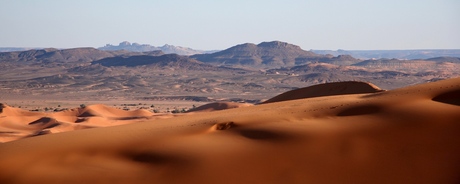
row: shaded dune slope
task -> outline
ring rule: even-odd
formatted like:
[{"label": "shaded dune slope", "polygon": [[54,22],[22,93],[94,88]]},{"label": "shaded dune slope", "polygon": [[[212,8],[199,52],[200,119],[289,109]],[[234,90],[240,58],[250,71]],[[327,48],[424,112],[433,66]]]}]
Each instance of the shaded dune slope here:
[{"label": "shaded dune slope", "polygon": [[337,82],[320,84],[298,89],[286,92],[267,100],[262,103],[270,103],[291,100],[299,99],[316,97],[337,95],[354,94],[373,93],[385,91],[370,83],[365,82],[353,81],[348,82]]},{"label": "shaded dune slope", "polygon": [[214,111],[225,110],[235,108],[251,106],[252,104],[245,103],[229,102],[213,102],[215,103],[211,103],[200,106],[195,108],[188,111],[186,112],[209,112]]},{"label": "shaded dune slope", "polygon": [[80,183],[84,182],[99,183],[298,183],[460,183],[460,176],[460,107],[459,103],[460,89],[460,78],[457,78],[377,93],[328,96],[275,102],[242,108],[237,108],[219,111],[198,113],[166,119],[159,119],[125,125],[68,132],[34,137],[0,144],[0,183],[33,183],[38,181],[42,183]]}]

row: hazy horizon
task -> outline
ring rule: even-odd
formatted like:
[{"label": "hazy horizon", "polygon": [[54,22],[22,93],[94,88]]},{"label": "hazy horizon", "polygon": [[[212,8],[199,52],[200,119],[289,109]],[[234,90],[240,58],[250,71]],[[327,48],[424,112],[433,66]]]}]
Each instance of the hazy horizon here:
[{"label": "hazy horizon", "polygon": [[207,0],[189,1],[149,1],[145,0],[125,1],[120,0],[104,1],[81,1],[29,0],[20,1],[6,0],[0,3],[0,21],[4,25],[0,31],[0,47],[32,47],[53,48],[100,47],[107,44],[118,45],[121,41],[159,46],[166,44],[187,47],[200,50],[222,50],[241,43],[257,43],[276,40],[295,44],[306,50],[411,50],[434,49],[460,49],[460,11],[460,1],[448,0],[366,1],[362,0],[340,1],[336,0],[316,1],[291,0],[285,1],[266,0],[242,1],[211,1]]}]

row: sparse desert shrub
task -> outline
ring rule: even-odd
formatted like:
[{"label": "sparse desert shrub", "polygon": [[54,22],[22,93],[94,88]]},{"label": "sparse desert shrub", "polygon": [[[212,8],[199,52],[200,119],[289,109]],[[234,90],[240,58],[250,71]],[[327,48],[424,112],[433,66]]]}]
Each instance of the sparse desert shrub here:
[{"label": "sparse desert shrub", "polygon": [[55,111],[53,112],[58,112],[66,110],[68,110],[68,108],[60,108],[62,109],[57,108],[53,110]]},{"label": "sparse desert shrub", "polygon": [[80,108],[85,108],[87,106],[84,104],[80,104]]}]

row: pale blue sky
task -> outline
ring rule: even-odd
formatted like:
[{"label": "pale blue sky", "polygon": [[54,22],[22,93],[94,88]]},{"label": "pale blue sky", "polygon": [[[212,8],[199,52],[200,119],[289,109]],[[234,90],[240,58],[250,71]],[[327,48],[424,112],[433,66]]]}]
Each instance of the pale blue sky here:
[{"label": "pale blue sky", "polygon": [[59,48],[82,47],[97,47],[127,41],[158,46],[169,44],[197,49],[225,49],[234,45],[244,43],[258,43],[265,41],[279,40],[301,46],[304,50],[315,49],[345,49],[349,50],[358,49],[362,50],[383,49],[460,49],[460,0],[230,0],[226,1],[220,0],[82,0],[0,0],[0,47],[54,47]]}]

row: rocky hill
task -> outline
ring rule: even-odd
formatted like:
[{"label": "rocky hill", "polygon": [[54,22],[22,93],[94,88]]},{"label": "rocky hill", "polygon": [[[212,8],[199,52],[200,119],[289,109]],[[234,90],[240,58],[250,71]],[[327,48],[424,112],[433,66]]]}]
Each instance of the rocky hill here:
[{"label": "rocky hill", "polygon": [[303,50],[298,46],[280,41],[274,41],[270,42],[263,42],[257,45],[251,43],[247,43],[235,46],[222,51],[210,54],[205,54],[193,55],[191,57],[203,62],[220,65],[264,67],[280,67],[291,66],[313,62],[332,62],[337,63],[342,62],[349,62],[354,63],[359,61],[349,56],[343,57],[345,56],[334,57],[331,55],[321,55],[311,52]]},{"label": "rocky hill", "polygon": [[52,48],[47,48],[49,49],[31,50],[26,51],[6,52],[0,53],[0,62],[25,62],[29,61],[44,62],[74,62],[78,61],[85,62],[101,59],[107,57],[112,57],[123,53],[119,53],[103,51],[92,48],[79,48],[60,50]]}]

